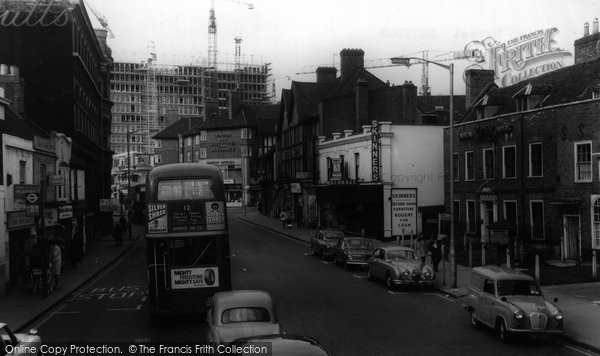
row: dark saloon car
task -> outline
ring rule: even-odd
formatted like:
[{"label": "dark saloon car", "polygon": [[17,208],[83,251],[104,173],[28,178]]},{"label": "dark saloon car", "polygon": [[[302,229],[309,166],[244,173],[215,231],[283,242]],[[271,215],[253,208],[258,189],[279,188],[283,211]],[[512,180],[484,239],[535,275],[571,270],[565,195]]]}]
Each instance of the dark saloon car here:
[{"label": "dark saloon car", "polygon": [[[283,334],[276,334],[274,335],[267,335],[243,338],[236,340],[227,346],[227,351],[237,355],[243,355],[268,354],[274,356],[329,356],[330,354],[323,345],[316,340],[306,336],[299,336]],[[267,353],[261,353],[260,347],[268,348]]]},{"label": "dark saloon car", "polygon": [[372,258],[368,261],[367,270],[367,275],[370,280],[375,279],[384,280],[389,289],[402,285],[413,286],[425,286],[432,287],[435,283],[435,276],[433,266],[428,263],[423,263],[421,259],[418,255],[412,248],[401,246],[385,246],[375,249]]},{"label": "dark saloon car", "polygon": [[321,257],[323,259],[333,256],[332,247],[336,245],[339,239],[344,237],[344,232],[336,230],[319,230],[311,239],[310,246],[314,255]]},{"label": "dark saloon car", "polygon": [[337,244],[331,248],[333,255],[334,261],[339,264],[343,265],[346,270],[351,266],[358,266],[365,267],[369,259],[372,255],[374,248],[372,241],[366,238],[352,237],[344,237],[339,239]]}]

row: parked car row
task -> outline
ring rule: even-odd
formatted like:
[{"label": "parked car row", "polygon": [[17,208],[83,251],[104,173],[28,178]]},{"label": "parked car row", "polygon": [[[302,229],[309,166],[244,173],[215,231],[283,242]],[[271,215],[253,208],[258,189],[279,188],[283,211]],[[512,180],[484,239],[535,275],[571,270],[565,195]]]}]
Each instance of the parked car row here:
[{"label": "parked car row", "polygon": [[432,263],[418,255],[413,248],[402,246],[386,246],[375,248],[372,241],[366,238],[346,236],[342,231],[328,230],[319,230],[312,238],[310,244],[313,254],[323,259],[330,258],[348,270],[352,265],[366,268],[368,279],[378,279],[384,281],[389,289],[403,285],[432,287],[435,283],[435,273]]},{"label": "parked car row", "polygon": [[213,343],[230,344],[228,349],[232,349],[232,354],[239,354],[238,350],[254,346],[264,346],[267,342],[271,347],[271,355],[305,355],[326,356],[330,353],[316,340],[306,336],[288,335],[282,332],[273,299],[268,292],[260,290],[233,290],[235,291],[219,292],[214,295],[211,306],[207,314],[208,331],[206,340]]}]

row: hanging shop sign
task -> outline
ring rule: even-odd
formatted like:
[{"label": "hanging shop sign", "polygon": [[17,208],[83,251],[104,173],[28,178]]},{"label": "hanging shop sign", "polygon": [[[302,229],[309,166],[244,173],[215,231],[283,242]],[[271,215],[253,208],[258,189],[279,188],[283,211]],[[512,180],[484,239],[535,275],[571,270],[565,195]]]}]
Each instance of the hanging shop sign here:
[{"label": "hanging shop sign", "polygon": [[372,156],[371,154],[372,176],[372,182],[380,182],[380,150],[379,146],[380,140],[380,135],[378,121],[374,120],[371,126],[371,131],[372,145],[371,150]]},{"label": "hanging shop sign", "polygon": [[507,86],[565,67],[565,58],[572,56],[570,52],[558,47],[555,36],[560,32],[557,28],[542,29],[521,35],[502,43],[490,36],[480,41],[472,41],[465,46],[464,57],[476,63],[465,69],[489,69],[494,70],[496,77],[496,84],[501,87]]},{"label": "hanging shop sign", "polygon": [[39,200],[39,185],[19,184],[14,184],[14,199],[16,205],[24,205],[37,204]]},{"label": "hanging shop sign", "polygon": [[417,188],[412,188],[408,189],[402,188],[391,188],[391,202],[392,224],[392,236],[399,236],[418,233],[417,228]]},{"label": "hanging shop sign", "polygon": [[292,194],[301,194],[302,192],[301,188],[301,184],[299,183],[290,183],[290,190]]},{"label": "hanging shop sign", "polygon": [[59,220],[68,219],[73,217],[73,206],[71,205],[63,205],[58,208],[58,214],[59,214],[58,218]]}]

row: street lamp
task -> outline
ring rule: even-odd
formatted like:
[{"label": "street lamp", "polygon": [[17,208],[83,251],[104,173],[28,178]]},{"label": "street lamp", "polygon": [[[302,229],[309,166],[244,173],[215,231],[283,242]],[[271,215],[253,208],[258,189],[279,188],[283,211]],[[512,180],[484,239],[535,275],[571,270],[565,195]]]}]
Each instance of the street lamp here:
[{"label": "street lamp", "polygon": [[453,87],[454,65],[453,63],[446,65],[433,61],[416,57],[395,57],[390,59],[392,64],[410,67],[410,61],[414,59],[415,60],[436,65],[449,71],[450,77],[450,95],[449,118],[450,124],[449,128],[450,174],[450,222],[450,256],[451,278],[451,288],[457,288],[457,268],[456,263],[454,241],[455,243],[454,222],[454,164],[453,153],[454,149],[453,144],[454,129],[453,108]]},{"label": "street lamp", "polygon": [[[130,143],[130,136],[135,133],[142,131],[143,130],[138,130],[134,131],[127,131],[126,136],[127,134],[126,140],[127,138],[127,183],[128,191],[127,199],[130,203],[131,201],[131,166]],[[129,215],[127,220],[128,224],[128,239],[132,239],[131,223],[131,219]],[[130,208],[131,210],[131,205]]]}]

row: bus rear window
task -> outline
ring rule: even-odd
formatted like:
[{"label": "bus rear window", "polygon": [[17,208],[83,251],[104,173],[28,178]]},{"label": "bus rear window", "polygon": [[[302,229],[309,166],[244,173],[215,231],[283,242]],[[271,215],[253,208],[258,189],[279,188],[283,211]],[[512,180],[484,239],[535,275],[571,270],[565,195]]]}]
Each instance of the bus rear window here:
[{"label": "bus rear window", "polygon": [[157,189],[157,199],[161,201],[188,200],[209,200],[214,198],[214,195],[212,187],[212,183],[210,179],[188,179],[178,180],[172,179],[174,180],[162,180],[158,182]]}]

